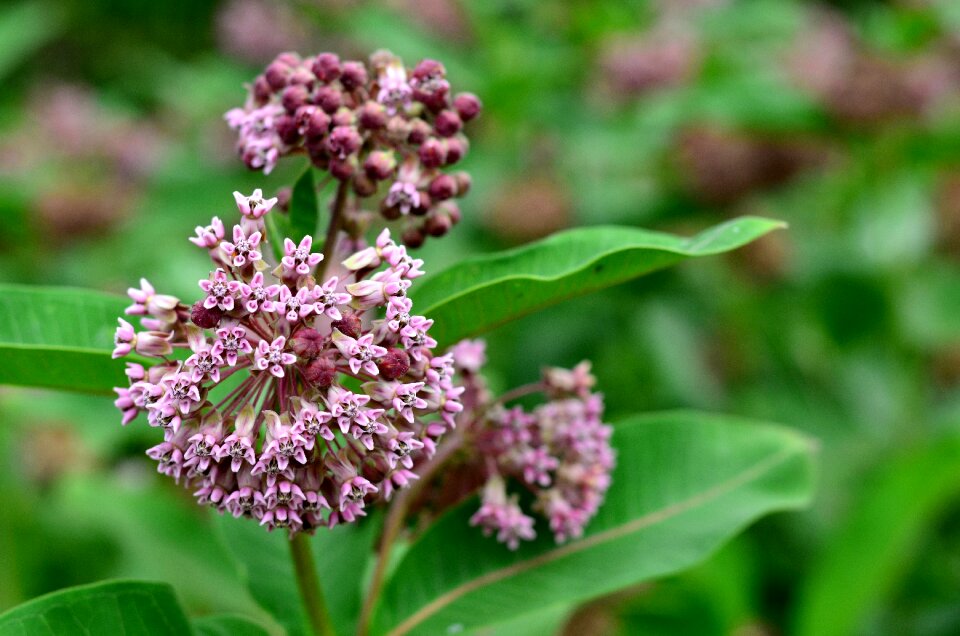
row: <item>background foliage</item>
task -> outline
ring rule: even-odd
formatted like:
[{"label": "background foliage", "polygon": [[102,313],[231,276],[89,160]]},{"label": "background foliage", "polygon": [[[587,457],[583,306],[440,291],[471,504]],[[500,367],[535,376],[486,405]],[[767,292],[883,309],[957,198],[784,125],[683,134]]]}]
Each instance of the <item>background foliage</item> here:
[{"label": "background foliage", "polygon": [[[243,98],[241,85],[280,49],[333,50],[358,57],[387,46],[410,61],[431,55],[445,61],[455,87],[474,91],[486,102],[465,167],[475,178],[461,227],[422,251],[432,272],[464,257],[517,245],[569,226],[623,224],[687,235],[747,213],[780,219],[791,226],[729,256],[700,259],[529,316],[495,331],[489,338],[494,385],[504,388],[532,380],[541,364],[569,365],[592,358],[612,420],[652,409],[690,407],[782,422],[820,440],[821,486],[812,509],[766,519],[687,574],[539,617],[570,633],[683,634],[748,633],[948,635],[960,632],[960,392],[960,278],[956,275],[960,232],[960,10],[953,0],[648,0],[559,1],[348,0],[125,3],[28,0],[0,7],[0,219],[0,282],[72,286],[121,292],[142,273],[160,289],[191,298],[204,260],[185,239],[199,221],[229,208],[231,191],[291,184],[302,166],[292,161],[267,178],[241,170],[220,115]],[[152,437],[145,427],[122,428],[108,399],[0,388],[0,610],[58,588],[120,576],[170,582],[191,615],[243,614],[276,631],[278,626],[256,608],[216,532],[228,533],[156,474],[141,453]],[[0,323],[31,300],[4,287]],[[86,327],[70,321],[71,299],[64,298],[63,335]],[[21,359],[4,350],[0,380]],[[218,617],[202,629],[229,630],[231,618]]]}]

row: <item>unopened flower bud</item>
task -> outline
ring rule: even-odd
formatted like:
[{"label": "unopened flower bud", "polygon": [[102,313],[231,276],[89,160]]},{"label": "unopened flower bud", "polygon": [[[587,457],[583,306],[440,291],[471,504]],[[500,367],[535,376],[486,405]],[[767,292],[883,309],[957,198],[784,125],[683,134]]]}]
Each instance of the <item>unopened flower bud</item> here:
[{"label": "unopened flower bud", "polygon": [[315,83],[316,79],[315,75],[309,70],[303,67],[297,67],[288,78],[288,85],[300,85],[309,88]]},{"label": "unopened flower bud", "polygon": [[262,74],[255,79],[253,86],[253,95],[257,105],[262,105],[268,102],[273,93],[272,87]]},{"label": "unopened flower bud", "polygon": [[207,329],[212,329],[218,326],[223,316],[223,312],[219,307],[215,307],[208,309],[203,306],[203,301],[201,300],[193,304],[191,311],[191,321],[199,327]]},{"label": "unopened flower bud", "polygon": [[423,144],[429,137],[432,131],[430,125],[422,119],[415,119],[410,123],[410,127],[407,139],[411,144],[418,145]]},{"label": "unopened flower bud", "polygon": [[378,180],[383,180],[391,177],[396,169],[397,163],[395,158],[392,152],[384,151],[373,151],[368,156],[364,163],[364,171],[371,179]]},{"label": "unopened flower bud", "polygon": [[402,235],[402,239],[405,245],[412,248],[418,248],[425,242],[426,236],[421,228],[413,227],[409,227]]},{"label": "unopened flower bud", "polygon": [[300,135],[299,128],[296,118],[290,115],[284,114],[276,119],[275,125],[277,134],[285,144],[292,145],[296,143]]},{"label": "unopened flower bud", "polygon": [[441,141],[437,139],[431,138],[423,142],[418,151],[418,155],[423,166],[428,169],[437,168],[443,165],[447,160],[447,151]]},{"label": "unopened flower bud", "polygon": [[380,129],[386,126],[388,119],[387,109],[384,105],[374,101],[368,101],[364,103],[359,112],[359,122],[362,127],[371,130],[375,130]]},{"label": "unopened flower bud", "polygon": [[449,216],[443,213],[434,213],[427,217],[423,226],[424,231],[431,236],[438,237],[444,236],[453,226]]},{"label": "unopened flower bud", "polygon": [[342,106],[332,115],[331,119],[333,126],[343,126],[356,127],[357,122],[357,118],[353,110],[345,106]]},{"label": "unopened flower bud", "polygon": [[339,330],[343,334],[352,338],[359,338],[362,331],[362,323],[360,318],[357,314],[350,312],[345,312],[341,320],[331,322],[331,328]]},{"label": "unopened flower bud", "polygon": [[410,359],[408,354],[404,350],[396,348],[392,348],[388,350],[387,354],[378,360],[377,364],[381,376],[389,380],[394,380],[406,374],[410,367]]},{"label": "unopened flower bud", "polygon": [[467,194],[471,188],[472,182],[470,175],[467,172],[461,171],[453,175],[457,183],[456,191],[457,189],[458,196],[463,196]]},{"label": "unopened flower bud", "polygon": [[279,61],[273,61],[266,69],[264,75],[266,81],[273,91],[279,91],[285,87],[287,83],[287,79],[292,71],[291,66]]},{"label": "unopened flower bud", "polygon": [[352,91],[361,86],[366,84],[368,80],[367,70],[361,62],[349,61],[342,64],[341,71],[340,81],[345,90]]},{"label": "unopened flower bud", "polygon": [[362,143],[362,138],[356,129],[350,126],[337,126],[331,132],[327,139],[326,144],[327,150],[332,156],[344,159],[358,151]]},{"label": "unopened flower bud", "polygon": [[315,92],[314,97],[315,102],[327,113],[332,115],[342,106],[342,96],[339,90],[332,86],[322,86]]},{"label": "unopened flower bud", "polygon": [[298,108],[306,104],[309,98],[309,94],[306,88],[301,85],[290,85],[283,90],[282,97],[282,104],[286,111],[291,114],[295,113]]},{"label": "unopened flower bud", "polygon": [[437,116],[434,122],[434,127],[437,133],[443,137],[451,137],[457,133],[462,129],[462,122],[460,117],[456,111],[450,110],[442,110]]},{"label": "unopened flower bud", "polygon": [[314,74],[320,81],[328,83],[337,79],[341,73],[340,59],[336,54],[327,52],[318,55],[312,64],[311,68]]},{"label": "unopened flower bud", "polygon": [[482,104],[477,96],[471,93],[460,93],[453,99],[453,105],[463,122],[469,121],[478,116],[482,108]]},{"label": "unopened flower bud", "polygon": [[318,358],[309,363],[303,370],[304,378],[310,383],[320,388],[327,388],[333,383],[337,375],[336,367],[333,361],[327,358]]},{"label": "unopened flower bud", "polygon": [[160,357],[172,353],[172,346],[170,342],[172,334],[158,331],[145,331],[137,334],[134,349],[139,354],[151,357]]},{"label": "unopened flower bud", "polygon": [[366,174],[364,173],[356,174],[351,183],[354,193],[358,196],[364,198],[371,196],[377,192],[377,183]]},{"label": "unopened flower bud", "polygon": [[466,140],[462,135],[445,140],[446,144],[445,165],[451,165],[459,161],[467,152],[467,144]]},{"label": "unopened flower bud", "polygon": [[351,155],[343,159],[333,158],[329,161],[328,169],[332,176],[338,180],[345,181],[355,175],[358,169],[358,160],[356,156]]},{"label": "unopened flower bud", "polygon": [[443,200],[451,198],[457,195],[457,181],[453,176],[446,174],[440,174],[431,182],[428,191],[431,197],[436,200]]},{"label": "unopened flower bud", "polygon": [[325,338],[315,329],[309,327],[298,330],[289,341],[289,345],[293,351],[303,358],[310,359],[317,357],[323,349],[323,346]]},{"label": "unopened flower bud", "polygon": [[276,208],[285,212],[289,211],[289,208],[292,196],[292,188],[288,186],[279,189],[276,193],[276,200],[277,198]]}]

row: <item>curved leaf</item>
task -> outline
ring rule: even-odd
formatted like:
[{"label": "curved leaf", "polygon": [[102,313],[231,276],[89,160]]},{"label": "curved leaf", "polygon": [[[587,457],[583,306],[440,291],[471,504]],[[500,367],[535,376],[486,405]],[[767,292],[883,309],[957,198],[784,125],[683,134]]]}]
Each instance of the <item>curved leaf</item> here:
[{"label": "curved leaf", "polygon": [[911,449],[886,462],[869,478],[864,480],[862,498],[854,503],[848,517],[816,560],[801,589],[794,633],[800,636],[839,636],[856,633],[872,610],[878,607],[911,562],[910,556],[924,532],[936,518],[960,494],[960,436],[937,440],[925,447]]},{"label": "curved leaf", "polygon": [[0,285],[0,369],[0,384],[12,384],[109,394],[112,386],[125,385],[124,363],[110,358],[117,321],[130,301],[124,297],[84,289]]},{"label": "curved leaf", "polygon": [[315,235],[318,221],[318,199],[313,168],[309,165],[293,186],[290,202],[289,215],[291,237],[296,243],[305,235]]},{"label": "curved leaf", "polygon": [[580,228],[559,233],[544,240],[504,252],[465,260],[416,284],[411,294],[420,312],[436,321],[430,333],[444,347],[462,338],[472,336],[556,303],[629,280],[689,258],[717,254],[735,249],[785,225],[778,221],[753,217],[743,217],[716,226],[688,239],[638,228],[605,226]]},{"label": "curved leaf", "polygon": [[467,525],[476,503],[472,501],[442,518],[413,545],[388,582],[374,618],[373,633],[406,634],[449,633],[506,620],[538,608],[579,601],[692,566],[756,518],[773,511],[800,507],[808,502],[812,487],[812,444],[805,438],[785,428],[690,412],[638,416],[616,425],[613,441],[619,457],[608,498],[582,539],[557,546],[541,523],[536,541],[512,552]]},{"label": "curved leaf", "polygon": [[0,636],[64,636],[98,634],[154,635],[191,634],[190,626],[170,586],[165,584],[135,581],[116,581],[69,588],[40,597],[0,615]]},{"label": "curved leaf", "polygon": [[195,633],[199,636],[268,636],[269,631],[257,623],[245,617],[234,615],[217,615],[194,619],[192,622]]}]

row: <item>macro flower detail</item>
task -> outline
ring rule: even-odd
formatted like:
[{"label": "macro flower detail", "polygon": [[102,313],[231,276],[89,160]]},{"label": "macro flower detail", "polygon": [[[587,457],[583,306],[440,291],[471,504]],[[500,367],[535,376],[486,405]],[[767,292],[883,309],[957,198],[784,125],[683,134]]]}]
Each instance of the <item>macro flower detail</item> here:
[{"label": "macro flower detail", "polygon": [[[128,291],[133,303],[126,311],[148,328],[141,331],[121,317],[115,338],[114,357],[136,353],[156,359],[154,365],[127,364],[128,387],[117,387],[115,404],[125,425],[144,414],[148,424],[163,433],[163,441],[146,451],[161,471],[191,490],[199,503],[239,517],[250,517],[269,530],[281,528],[292,535],[352,521],[366,514],[366,508],[416,481],[415,465],[431,457],[441,437],[455,424],[452,416],[462,410],[450,360],[433,352],[436,342],[425,335],[432,321],[416,314],[406,292],[421,273],[422,260],[410,258],[385,229],[372,247],[352,238],[331,252],[334,262],[325,264],[309,236],[297,243],[285,238],[281,260],[272,262],[264,218],[277,202],[256,191],[251,196],[234,195],[242,220],[233,227],[232,241],[222,241],[223,224],[216,218],[191,240],[210,256],[214,270],[198,284],[203,295],[191,306],[174,297],[158,294],[146,280]],[[322,277],[324,264],[338,275]],[[362,271],[347,265],[363,261]]]},{"label": "macro flower detail", "polygon": [[[427,59],[408,69],[399,58],[386,51],[378,51],[367,61],[343,61],[331,52],[305,57],[290,52],[279,54],[251,84],[245,104],[226,113],[224,119],[237,134],[237,153],[248,168],[270,174],[282,157],[306,154],[313,165],[342,183],[356,200],[346,206],[353,214],[362,210],[362,200],[371,198],[387,220],[402,219],[402,242],[416,248],[430,236],[442,236],[459,221],[461,213],[454,199],[464,196],[470,188],[470,177],[464,172],[447,172],[466,155],[469,145],[463,125],[481,114],[480,99],[469,93],[452,94],[443,64]],[[259,190],[250,197],[235,195],[246,219],[258,219],[276,203],[276,198],[264,201]],[[207,243],[209,234],[198,227],[198,234]]]}]

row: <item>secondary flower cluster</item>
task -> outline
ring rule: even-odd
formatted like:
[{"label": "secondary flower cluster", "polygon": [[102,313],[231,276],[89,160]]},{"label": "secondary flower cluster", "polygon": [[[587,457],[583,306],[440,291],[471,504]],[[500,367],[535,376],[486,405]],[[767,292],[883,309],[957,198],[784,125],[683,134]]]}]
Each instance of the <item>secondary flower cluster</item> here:
[{"label": "secondary flower cluster", "polygon": [[453,349],[455,366],[465,385],[464,402],[471,411],[463,418],[475,452],[482,460],[486,481],[482,491],[481,508],[471,517],[471,524],[480,526],[487,535],[496,533],[497,539],[515,550],[521,541],[535,538],[534,519],[521,509],[518,494],[508,494],[507,478],[529,491],[534,497],[533,510],[545,516],[558,544],[581,536],[586,525],[602,504],[614,464],[614,454],[609,443],[612,428],[602,423],[603,404],[601,395],[590,392],[596,380],[589,372],[590,366],[586,361],[571,370],[549,368],[544,371],[542,382],[521,393],[544,392],[550,400],[528,412],[519,407],[507,408],[491,398],[482,377],[477,374],[484,361],[483,342],[464,340]]},{"label": "secondary flower cluster", "polygon": [[[157,294],[147,280],[128,292],[134,302],[125,313],[141,317],[142,331],[120,318],[114,358],[134,352],[158,359],[151,367],[133,361],[126,366],[131,386],[115,389],[125,425],[144,412],[150,425],[162,429],[164,440],[146,453],[158,463],[158,470],[194,489],[198,501],[237,516],[253,517],[269,529],[286,528],[291,534],[355,520],[371,502],[385,499],[417,477],[411,470],[417,457],[433,455],[438,438],[453,425],[463,389],[454,385],[452,355],[435,356],[430,319],[415,315],[406,291],[421,272],[422,260],[412,258],[383,231],[375,245],[360,249],[343,262],[323,270],[323,255],[312,251],[312,237],[284,241],[282,258],[271,266],[263,218],[277,202],[256,191],[249,197],[234,193],[243,219],[228,232],[218,217],[189,240],[208,252],[217,268],[198,285],[204,296],[190,308],[171,296]],[[339,261],[357,246],[343,243]]]},{"label": "secondary flower cluster", "polygon": [[460,211],[453,199],[466,193],[471,183],[467,173],[447,173],[442,170],[457,163],[467,153],[468,141],[462,131],[464,123],[479,115],[480,101],[469,92],[452,96],[443,65],[433,60],[423,60],[410,71],[392,54],[383,50],[372,55],[368,66],[359,61],[342,61],[332,52],[304,58],[294,53],[281,53],[252,84],[245,107],[230,110],[225,117],[229,125],[239,133],[238,152],[248,168],[271,172],[281,156],[306,152],[313,164],[343,182],[349,182],[355,195],[362,198],[377,196],[381,213],[388,219],[405,218],[404,242],[412,247],[423,242],[427,235],[442,236],[460,219]]}]

